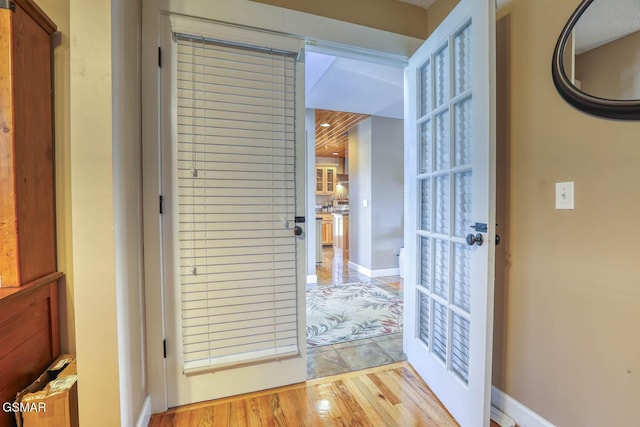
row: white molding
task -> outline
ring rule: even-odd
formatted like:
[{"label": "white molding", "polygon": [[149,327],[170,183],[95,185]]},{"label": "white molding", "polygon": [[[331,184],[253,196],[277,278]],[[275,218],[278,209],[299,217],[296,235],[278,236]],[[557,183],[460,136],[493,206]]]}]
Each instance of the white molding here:
[{"label": "white molding", "polygon": [[556,426],[520,402],[493,386],[492,385],[491,398],[491,404],[501,411],[506,414],[516,422],[519,427],[556,427]]},{"label": "white molding", "polygon": [[375,270],[371,270],[363,266],[357,264],[351,261],[348,262],[348,267],[370,278],[384,277],[387,276],[399,275],[399,268],[383,269]]},{"label": "white molding", "polygon": [[492,404],[490,410],[490,415],[491,421],[493,421],[501,427],[516,427],[516,424],[514,420],[494,406]]},{"label": "white molding", "polygon": [[270,49],[277,49],[285,51],[297,53],[302,48],[304,43],[301,37],[288,36],[266,31],[254,29],[250,30],[244,28],[202,19],[172,14],[170,15],[171,29],[176,34],[190,35],[236,43],[252,46],[257,46]]},{"label": "white molding", "polygon": [[365,49],[380,51],[402,56],[409,56],[419,47],[423,40],[386,31],[311,14],[246,0],[143,0],[143,13],[165,13],[176,14],[274,32],[284,35],[293,35],[301,38],[310,39],[316,42],[323,41],[354,46]]},{"label": "white molding", "polygon": [[306,283],[309,284],[315,284],[318,282],[318,278],[317,275],[307,275],[306,279]]},{"label": "white molding", "polygon": [[[306,273],[313,273],[317,271],[316,255],[318,239],[321,239],[321,232],[317,234],[317,225],[315,207],[316,200],[315,189],[315,173],[310,173],[315,170],[315,164],[316,160],[315,151],[315,109],[305,109],[305,118],[306,158],[306,182],[305,186],[306,194],[306,206],[305,213],[307,220],[305,237],[307,247],[306,260]],[[317,280],[310,282],[308,275],[307,283],[318,283]]]},{"label": "white molding", "polygon": [[136,425],[136,427],[146,427],[149,425],[151,414],[151,397],[147,396],[143,405],[142,410],[138,418]]},{"label": "white molding", "polygon": [[390,269],[385,269],[375,270],[371,271],[371,277],[375,278],[380,277],[399,275],[399,268],[392,268]]},{"label": "white molding", "polygon": [[368,277],[372,277],[371,275],[372,271],[366,268],[351,261],[348,262],[348,267]]}]

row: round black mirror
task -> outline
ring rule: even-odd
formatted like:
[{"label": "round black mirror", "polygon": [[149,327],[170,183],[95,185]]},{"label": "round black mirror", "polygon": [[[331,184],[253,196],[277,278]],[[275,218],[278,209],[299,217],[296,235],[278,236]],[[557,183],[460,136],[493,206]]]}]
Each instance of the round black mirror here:
[{"label": "round black mirror", "polygon": [[560,35],[554,51],[552,63],[552,75],[555,86],[560,94],[568,103],[582,111],[596,116],[621,120],[640,120],[640,0],[583,0],[567,22]]}]

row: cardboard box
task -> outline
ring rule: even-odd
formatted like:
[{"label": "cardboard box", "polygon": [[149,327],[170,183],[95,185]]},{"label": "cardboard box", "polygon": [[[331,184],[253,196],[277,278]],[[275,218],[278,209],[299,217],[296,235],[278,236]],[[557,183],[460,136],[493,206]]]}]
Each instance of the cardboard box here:
[{"label": "cardboard box", "polygon": [[74,355],[66,354],[58,357],[50,367],[35,381],[17,395],[15,403],[20,410],[15,413],[18,427],[78,427],[77,367]]}]

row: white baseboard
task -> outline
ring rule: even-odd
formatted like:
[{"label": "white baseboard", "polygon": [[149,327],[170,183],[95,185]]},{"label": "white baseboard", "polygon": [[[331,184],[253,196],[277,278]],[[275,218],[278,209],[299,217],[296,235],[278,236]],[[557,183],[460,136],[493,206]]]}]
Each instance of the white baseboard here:
[{"label": "white baseboard", "polygon": [[494,406],[492,404],[490,410],[490,415],[491,421],[493,421],[501,427],[516,427],[516,423],[512,418],[505,414]]},{"label": "white baseboard", "polygon": [[309,284],[313,284],[317,283],[318,280],[317,275],[308,275],[306,278],[306,283]]},{"label": "white baseboard", "polygon": [[348,262],[348,267],[368,277],[371,277],[371,270],[370,270],[351,261]]},{"label": "white baseboard", "polygon": [[519,427],[556,427],[556,426],[520,402],[501,391],[494,386],[492,386],[491,399],[491,404],[514,420]]},{"label": "white baseboard", "polygon": [[151,414],[151,397],[147,396],[143,405],[143,407],[135,427],[146,427],[149,425]]},{"label": "white baseboard", "polygon": [[371,273],[373,274],[369,277],[377,278],[375,277],[381,277],[399,275],[399,268],[392,268],[391,269],[387,269],[373,270]]},{"label": "white baseboard", "polygon": [[399,268],[372,270],[357,264],[351,261],[348,262],[348,267],[355,270],[360,273],[368,277],[372,278],[388,276],[399,275]]}]

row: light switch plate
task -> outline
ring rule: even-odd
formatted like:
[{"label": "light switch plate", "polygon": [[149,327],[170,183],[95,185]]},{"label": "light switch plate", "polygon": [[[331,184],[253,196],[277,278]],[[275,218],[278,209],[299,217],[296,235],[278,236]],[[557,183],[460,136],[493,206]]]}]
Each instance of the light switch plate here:
[{"label": "light switch plate", "polygon": [[367,208],[368,206],[368,201],[367,199],[363,199],[362,202],[362,206],[363,208]]},{"label": "light switch plate", "polygon": [[574,210],[574,182],[562,182],[555,184],[555,194],[556,204],[555,208],[558,210]]}]

